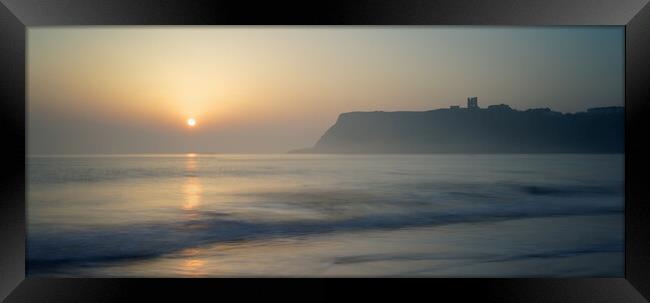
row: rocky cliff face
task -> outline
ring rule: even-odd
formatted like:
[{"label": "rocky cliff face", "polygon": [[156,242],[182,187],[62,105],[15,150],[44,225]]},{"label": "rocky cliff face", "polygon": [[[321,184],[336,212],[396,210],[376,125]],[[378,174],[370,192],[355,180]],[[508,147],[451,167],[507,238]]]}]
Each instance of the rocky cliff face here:
[{"label": "rocky cliff face", "polygon": [[507,106],[503,105],[482,109],[471,110],[465,109],[441,109],[423,112],[353,112],[341,114],[334,125],[326,131],[314,147],[294,152],[317,153],[620,153],[624,151],[624,112],[623,107],[598,108],[574,114],[565,114],[545,109],[533,109],[525,111],[512,110]]}]

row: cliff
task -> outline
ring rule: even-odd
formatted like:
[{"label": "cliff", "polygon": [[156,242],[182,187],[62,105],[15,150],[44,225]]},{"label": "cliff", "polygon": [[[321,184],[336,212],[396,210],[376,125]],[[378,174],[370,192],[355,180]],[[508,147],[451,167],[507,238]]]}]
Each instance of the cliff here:
[{"label": "cliff", "polygon": [[326,131],[314,147],[293,151],[299,153],[622,153],[624,149],[624,112],[623,107],[594,108],[584,112],[564,114],[546,109],[532,109],[524,111],[513,110],[508,105],[498,105],[483,109],[440,109],[422,112],[353,112],[340,114],[334,125]]}]

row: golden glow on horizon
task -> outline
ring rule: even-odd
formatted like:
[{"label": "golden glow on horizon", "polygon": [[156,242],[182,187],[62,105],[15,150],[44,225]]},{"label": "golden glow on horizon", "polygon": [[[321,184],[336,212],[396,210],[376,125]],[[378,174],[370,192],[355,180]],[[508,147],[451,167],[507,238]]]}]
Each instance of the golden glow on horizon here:
[{"label": "golden glow on horizon", "polygon": [[546,107],[562,111],[580,111],[587,107],[610,106],[622,97],[623,30],[614,28],[590,29],[531,28],[513,29],[446,27],[387,28],[377,27],[319,27],[303,28],[281,27],[37,27],[28,29],[27,76],[30,153],[146,152],[155,146],[158,151],[183,152],[189,144],[216,152],[285,152],[291,149],[312,146],[343,112],[362,111],[422,111],[464,104],[467,95],[478,95],[483,105],[506,103],[518,109]]}]

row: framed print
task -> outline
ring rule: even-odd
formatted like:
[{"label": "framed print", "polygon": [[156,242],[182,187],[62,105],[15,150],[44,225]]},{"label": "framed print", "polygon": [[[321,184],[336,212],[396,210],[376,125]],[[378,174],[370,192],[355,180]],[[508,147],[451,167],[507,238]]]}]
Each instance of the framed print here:
[{"label": "framed print", "polygon": [[[2,1],[0,32],[2,39],[2,131],[5,138],[2,201],[0,295],[9,302],[123,301],[138,296],[186,299],[219,291],[256,299],[301,287],[329,297],[329,289],[345,289],[383,296],[415,296],[431,292],[456,298],[506,302],[645,302],[650,294],[647,218],[650,214],[645,187],[648,164],[644,132],[647,128],[650,8],[645,1],[493,2],[457,1],[360,1],[295,3],[72,1]],[[395,284],[408,292],[393,291]]]}]

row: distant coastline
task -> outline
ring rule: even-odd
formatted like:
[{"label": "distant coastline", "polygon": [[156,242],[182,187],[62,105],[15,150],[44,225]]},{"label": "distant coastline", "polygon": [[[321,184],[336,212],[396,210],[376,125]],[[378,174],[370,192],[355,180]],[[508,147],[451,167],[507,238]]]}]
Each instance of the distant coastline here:
[{"label": "distant coastline", "polygon": [[335,124],[327,130],[313,147],[293,150],[288,153],[405,153],[410,154],[445,153],[624,153],[624,107],[617,106],[590,108],[583,112],[573,113],[563,113],[554,111],[549,108],[536,108],[525,110],[516,110],[505,104],[493,105],[480,109],[476,96],[467,99],[467,107],[452,106],[448,108],[417,112],[400,111],[396,112],[350,112],[340,114]]}]

